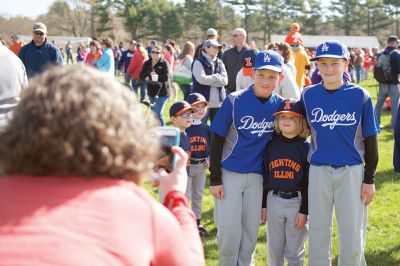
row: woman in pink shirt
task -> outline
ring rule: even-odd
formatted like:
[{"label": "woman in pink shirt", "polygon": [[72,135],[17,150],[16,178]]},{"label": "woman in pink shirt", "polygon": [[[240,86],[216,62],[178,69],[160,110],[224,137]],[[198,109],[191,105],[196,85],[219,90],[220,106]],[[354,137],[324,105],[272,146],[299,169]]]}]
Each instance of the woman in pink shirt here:
[{"label": "woman in pink shirt", "polygon": [[23,93],[21,101],[7,127],[0,135],[0,155],[1,167],[5,174],[0,180],[0,265],[204,265],[203,251],[195,219],[184,193],[187,179],[186,170],[187,155],[180,148],[174,147],[173,151],[177,157],[177,166],[171,174],[160,173],[160,188],[165,195],[165,207],[158,203],[143,189],[138,186],[153,168],[159,149],[158,141],[151,132],[149,127],[134,96],[116,81],[105,74],[86,67],[76,65],[71,67],[51,69],[35,77]]}]

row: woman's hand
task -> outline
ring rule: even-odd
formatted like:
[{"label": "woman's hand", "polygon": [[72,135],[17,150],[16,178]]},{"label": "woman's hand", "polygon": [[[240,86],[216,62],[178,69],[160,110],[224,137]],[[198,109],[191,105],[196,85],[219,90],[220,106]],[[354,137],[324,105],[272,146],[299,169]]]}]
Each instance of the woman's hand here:
[{"label": "woman's hand", "polygon": [[175,154],[176,160],[176,164],[175,168],[169,175],[166,171],[162,170],[160,173],[160,189],[165,196],[171,191],[179,191],[184,193],[186,192],[187,182],[188,177],[187,176],[187,172],[186,167],[188,159],[188,155],[182,148],[174,146],[175,147],[171,147],[171,151]]}]

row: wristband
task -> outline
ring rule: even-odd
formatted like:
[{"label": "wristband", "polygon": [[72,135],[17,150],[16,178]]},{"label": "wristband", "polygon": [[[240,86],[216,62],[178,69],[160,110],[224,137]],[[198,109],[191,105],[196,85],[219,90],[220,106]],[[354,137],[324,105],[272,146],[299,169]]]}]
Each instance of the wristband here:
[{"label": "wristband", "polygon": [[170,191],[166,196],[163,203],[167,208],[171,210],[172,209],[179,206],[189,207],[188,200],[186,196],[183,192],[177,191]]}]

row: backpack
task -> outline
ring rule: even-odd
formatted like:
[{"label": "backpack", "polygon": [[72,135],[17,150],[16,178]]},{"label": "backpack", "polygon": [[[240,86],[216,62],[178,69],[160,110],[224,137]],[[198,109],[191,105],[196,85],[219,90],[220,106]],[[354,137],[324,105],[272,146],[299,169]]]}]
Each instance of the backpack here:
[{"label": "backpack", "polygon": [[375,67],[374,74],[374,78],[380,83],[386,84],[390,84],[390,83],[392,79],[392,70],[390,60],[390,55],[396,50],[394,50],[387,54],[381,53],[376,62]]}]

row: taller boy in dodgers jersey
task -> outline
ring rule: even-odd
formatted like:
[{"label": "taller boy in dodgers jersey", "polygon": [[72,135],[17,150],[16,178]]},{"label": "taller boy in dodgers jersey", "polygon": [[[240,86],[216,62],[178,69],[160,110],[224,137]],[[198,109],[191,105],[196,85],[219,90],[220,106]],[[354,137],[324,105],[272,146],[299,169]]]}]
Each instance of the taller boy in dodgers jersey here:
[{"label": "taller boy in dodgers jersey", "polygon": [[315,57],[323,82],[319,84],[309,87],[304,91],[301,99],[305,107],[308,122],[311,130],[312,138],[308,159],[310,163],[309,182],[309,265],[331,265],[331,235],[333,206],[335,209],[339,239],[339,265],[365,265],[364,251],[367,217],[367,205],[372,201],[375,191],[374,180],[378,157],[377,135],[380,131],[371,98],[366,90],[353,84],[343,82],[342,76],[349,63],[347,57],[347,48],[338,41],[326,41],[317,47]]},{"label": "taller boy in dodgers jersey", "polygon": [[263,151],[266,145],[272,137],[274,126],[274,114],[284,99],[278,95],[272,94],[279,80],[283,65],[283,59],[276,51],[262,51],[257,55],[254,67],[254,84],[246,89],[232,93],[225,100],[212,123],[210,128],[213,133],[210,158],[210,191],[215,197],[214,217],[218,232],[219,266],[232,265],[251,265],[261,219],[260,215],[263,186]]}]

